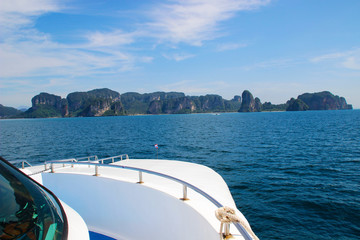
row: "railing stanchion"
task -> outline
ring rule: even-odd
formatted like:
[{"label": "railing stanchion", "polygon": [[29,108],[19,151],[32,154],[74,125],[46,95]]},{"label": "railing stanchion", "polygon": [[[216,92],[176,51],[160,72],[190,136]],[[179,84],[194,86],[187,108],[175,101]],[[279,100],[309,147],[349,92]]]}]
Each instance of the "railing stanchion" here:
[{"label": "railing stanchion", "polygon": [[51,173],[52,173],[56,172],[54,170],[54,165],[55,164],[51,163]]},{"label": "railing stanchion", "polygon": [[181,198],[180,199],[184,201],[189,200],[189,198],[187,196],[187,187],[184,183],[183,185],[183,197]]},{"label": "railing stanchion", "polygon": [[114,157],[110,158],[112,159],[112,163],[114,163]]},{"label": "railing stanchion", "polygon": [[47,169],[47,164],[46,163],[44,164],[45,170],[46,172]]},{"label": "railing stanchion", "polygon": [[225,236],[229,236],[230,234],[230,223],[225,223],[224,226],[224,232]]},{"label": "railing stanchion", "polygon": [[98,169],[98,165],[96,165],[95,168],[95,175],[93,176],[99,176]]},{"label": "railing stanchion", "polygon": [[139,182],[136,183],[140,184],[143,184],[144,182],[143,183],[143,178],[142,171],[139,171]]}]

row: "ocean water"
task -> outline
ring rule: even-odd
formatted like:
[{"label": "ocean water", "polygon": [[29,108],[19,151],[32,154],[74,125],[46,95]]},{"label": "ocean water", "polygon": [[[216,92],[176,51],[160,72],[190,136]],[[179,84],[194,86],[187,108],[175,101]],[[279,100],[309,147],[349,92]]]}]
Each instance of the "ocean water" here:
[{"label": "ocean water", "polygon": [[186,161],[203,164],[212,168],[222,175],[229,186],[238,208],[247,218],[256,234],[262,239],[360,239],[360,110],[349,111],[275,112],[269,113],[231,113],[216,115],[208,114],[136,116],[84,118],[0,120],[0,155],[9,160],[25,160],[34,163],[50,160],[96,155],[106,157],[126,153],[132,158],[156,158],[155,144],[159,145],[159,158]]}]

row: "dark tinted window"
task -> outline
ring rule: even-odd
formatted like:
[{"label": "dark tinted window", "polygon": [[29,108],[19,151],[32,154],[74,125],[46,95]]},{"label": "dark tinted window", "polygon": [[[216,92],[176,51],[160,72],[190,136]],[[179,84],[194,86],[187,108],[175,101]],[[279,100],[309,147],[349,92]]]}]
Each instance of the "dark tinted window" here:
[{"label": "dark tinted window", "polygon": [[17,170],[10,166],[7,162],[0,158],[0,239],[4,240],[11,239],[24,239],[38,240],[63,239],[65,223],[61,208],[51,194]]}]

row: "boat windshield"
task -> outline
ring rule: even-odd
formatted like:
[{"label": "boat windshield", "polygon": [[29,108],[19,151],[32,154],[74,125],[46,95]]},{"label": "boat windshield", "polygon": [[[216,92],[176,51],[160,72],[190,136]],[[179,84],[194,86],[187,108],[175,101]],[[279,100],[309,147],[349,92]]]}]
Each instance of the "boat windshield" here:
[{"label": "boat windshield", "polygon": [[34,240],[66,239],[66,218],[58,201],[52,194],[8,163],[7,161],[0,157],[0,238],[5,240],[9,239]]}]

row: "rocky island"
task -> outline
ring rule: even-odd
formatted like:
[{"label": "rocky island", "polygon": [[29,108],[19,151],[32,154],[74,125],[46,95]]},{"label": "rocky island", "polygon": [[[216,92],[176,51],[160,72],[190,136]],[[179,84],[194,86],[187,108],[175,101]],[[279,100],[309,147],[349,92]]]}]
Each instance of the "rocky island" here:
[{"label": "rocky island", "polygon": [[145,114],[173,114],[196,113],[223,112],[250,112],[273,111],[295,111],[318,110],[339,110],[352,109],[352,105],[346,103],[345,98],[334,95],[327,91],[315,93],[305,93],[297,97],[297,99],[292,98],[284,104],[273,104],[269,101],[262,104],[260,98],[254,97],[249,90],[243,91],[242,96],[236,95],[232,100],[227,100],[218,95],[210,94],[203,96],[187,96],[183,93],[179,92],[158,92],[141,94],[134,92],[130,92],[122,94],[106,88],[82,92],[75,92],[71,93],[65,98],[47,93],[41,93],[32,98],[32,107],[24,112],[19,111],[13,108],[0,105],[0,117],[5,118],[37,118],[60,117],[83,117],[106,116],[115,116]]}]

